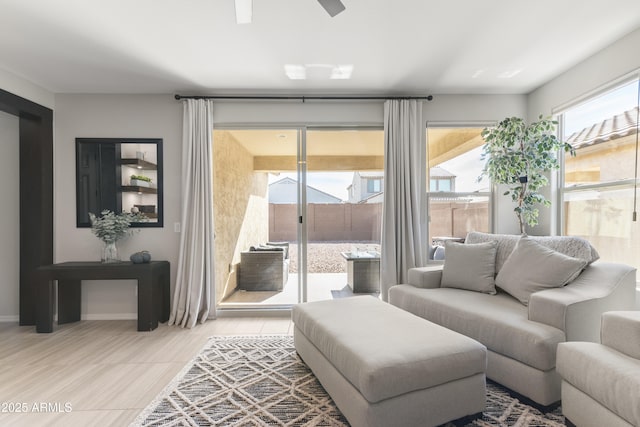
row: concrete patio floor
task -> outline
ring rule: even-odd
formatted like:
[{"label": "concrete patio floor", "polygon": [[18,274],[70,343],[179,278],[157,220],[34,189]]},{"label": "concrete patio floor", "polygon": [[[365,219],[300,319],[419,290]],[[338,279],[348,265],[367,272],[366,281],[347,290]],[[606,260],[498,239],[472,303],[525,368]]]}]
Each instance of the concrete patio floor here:
[{"label": "concrete patio floor", "polygon": [[[218,308],[222,310],[226,309],[249,308],[263,308],[289,306],[300,302],[298,296],[298,274],[291,272],[282,292],[264,291],[247,291],[237,290],[223,301],[219,304]],[[356,295],[367,295],[365,294],[353,294],[350,287],[347,284],[347,272],[342,273],[311,273],[307,275],[307,301],[317,301]]]}]

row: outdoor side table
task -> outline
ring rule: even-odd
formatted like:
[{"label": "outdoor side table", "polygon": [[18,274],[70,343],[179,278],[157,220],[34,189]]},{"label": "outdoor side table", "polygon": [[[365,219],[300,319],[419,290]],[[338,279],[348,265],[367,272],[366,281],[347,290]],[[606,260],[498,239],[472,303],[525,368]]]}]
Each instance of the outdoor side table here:
[{"label": "outdoor side table", "polygon": [[353,293],[367,293],[380,292],[380,253],[373,251],[367,252],[341,252],[342,256],[347,260],[348,286],[352,289]]}]

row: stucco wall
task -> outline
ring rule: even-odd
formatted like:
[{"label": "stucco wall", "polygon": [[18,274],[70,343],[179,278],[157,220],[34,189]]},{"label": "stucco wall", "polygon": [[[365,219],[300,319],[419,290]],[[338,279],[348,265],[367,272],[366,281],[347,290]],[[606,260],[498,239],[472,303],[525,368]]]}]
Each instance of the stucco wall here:
[{"label": "stucco wall", "polygon": [[249,246],[264,243],[268,240],[268,174],[253,171],[253,157],[248,151],[226,132],[214,132],[214,209],[216,244],[215,258],[216,272],[216,297],[217,303],[235,290],[237,283],[237,265],[240,261],[240,252],[248,250]]}]

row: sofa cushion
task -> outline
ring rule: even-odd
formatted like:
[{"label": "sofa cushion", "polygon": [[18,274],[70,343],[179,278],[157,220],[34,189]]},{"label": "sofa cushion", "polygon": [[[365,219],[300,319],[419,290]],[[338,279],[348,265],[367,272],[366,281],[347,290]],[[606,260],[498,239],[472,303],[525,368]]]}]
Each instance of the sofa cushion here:
[{"label": "sofa cushion", "polygon": [[602,317],[601,332],[601,339],[602,343],[623,353],[640,361],[640,311],[612,311],[603,313]]},{"label": "sofa cushion", "polygon": [[640,360],[632,358],[601,344],[584,342],[571,342],[558,345],[557,370],[563,379],[633,425],[640,426],[640,406],[637,395],[640,391]]},{"label": "sofa cushion", "polygon": [[282,247],[285,253],[285,259],[289,259],[289,242],[267,242],[265,246],[272,247]]},{"label": "sofa cushion", "polygon": [[398,285],[389,289],[389,303],[426,319],[479,341],[490,350],[544,371],[554,368],[557,343],[565,341],[565,334],[561,330],[541,323],[529,321],[526,307],[507,294],[500,292],[496,295],[491,295],[450,288],[422,289],[407,285]]},{"label": "sofa cushion", "polygon": [[[593,246],[586,240],[582,238],[573,236],[529,236],[529,238],[549,248],[569,256],[585,260],[589,264],[599,259],[599,255]],[[520,238],[520,235],[493,234],[477,232],[469,232],[464,243],[480,243],[490,241],[498,241],[496,257],[496,272],[499,272]]]},{"label": "sofa cushion", "polygon": [[463,289],[491,294],[496,294],[495,283],[495,263],[497,242],[493,241],[483,243],[471,244],[467,244],[445,241],[445,248],[446,257],[443,268],[441,286],[443,287]]},{"label": "sofa cushion", "polygon": [[573,280],[583,270],[587,263],[586,261],[568,256],[544,246],[530,238],[523,236],[517,243],[515,248],[496,277],[496,285],[516,298],[525,305],[528,305],[530,296],[535,292],[550,288],[561,287]]}]

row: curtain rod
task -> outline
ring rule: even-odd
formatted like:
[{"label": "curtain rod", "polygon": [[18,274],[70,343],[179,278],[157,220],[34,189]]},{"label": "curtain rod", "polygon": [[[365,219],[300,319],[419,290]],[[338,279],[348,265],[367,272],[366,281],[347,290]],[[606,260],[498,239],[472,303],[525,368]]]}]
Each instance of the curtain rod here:
[{"label": "curtain rod", "polygon": [[185,96],[177,94],[175,96],[175,100],[188,99],[210,99],[233,100],[301,100],[303,103],[307,100],[424,100],[431,101],[434,97],[431,95],[420,97],[404,96],[389,97],[377,96],[320,96],[257,96],[253,95],[243,96],[232,95],[226,96],[221,95],[219,96],[215,95],[209,96],[203,95]]}]

